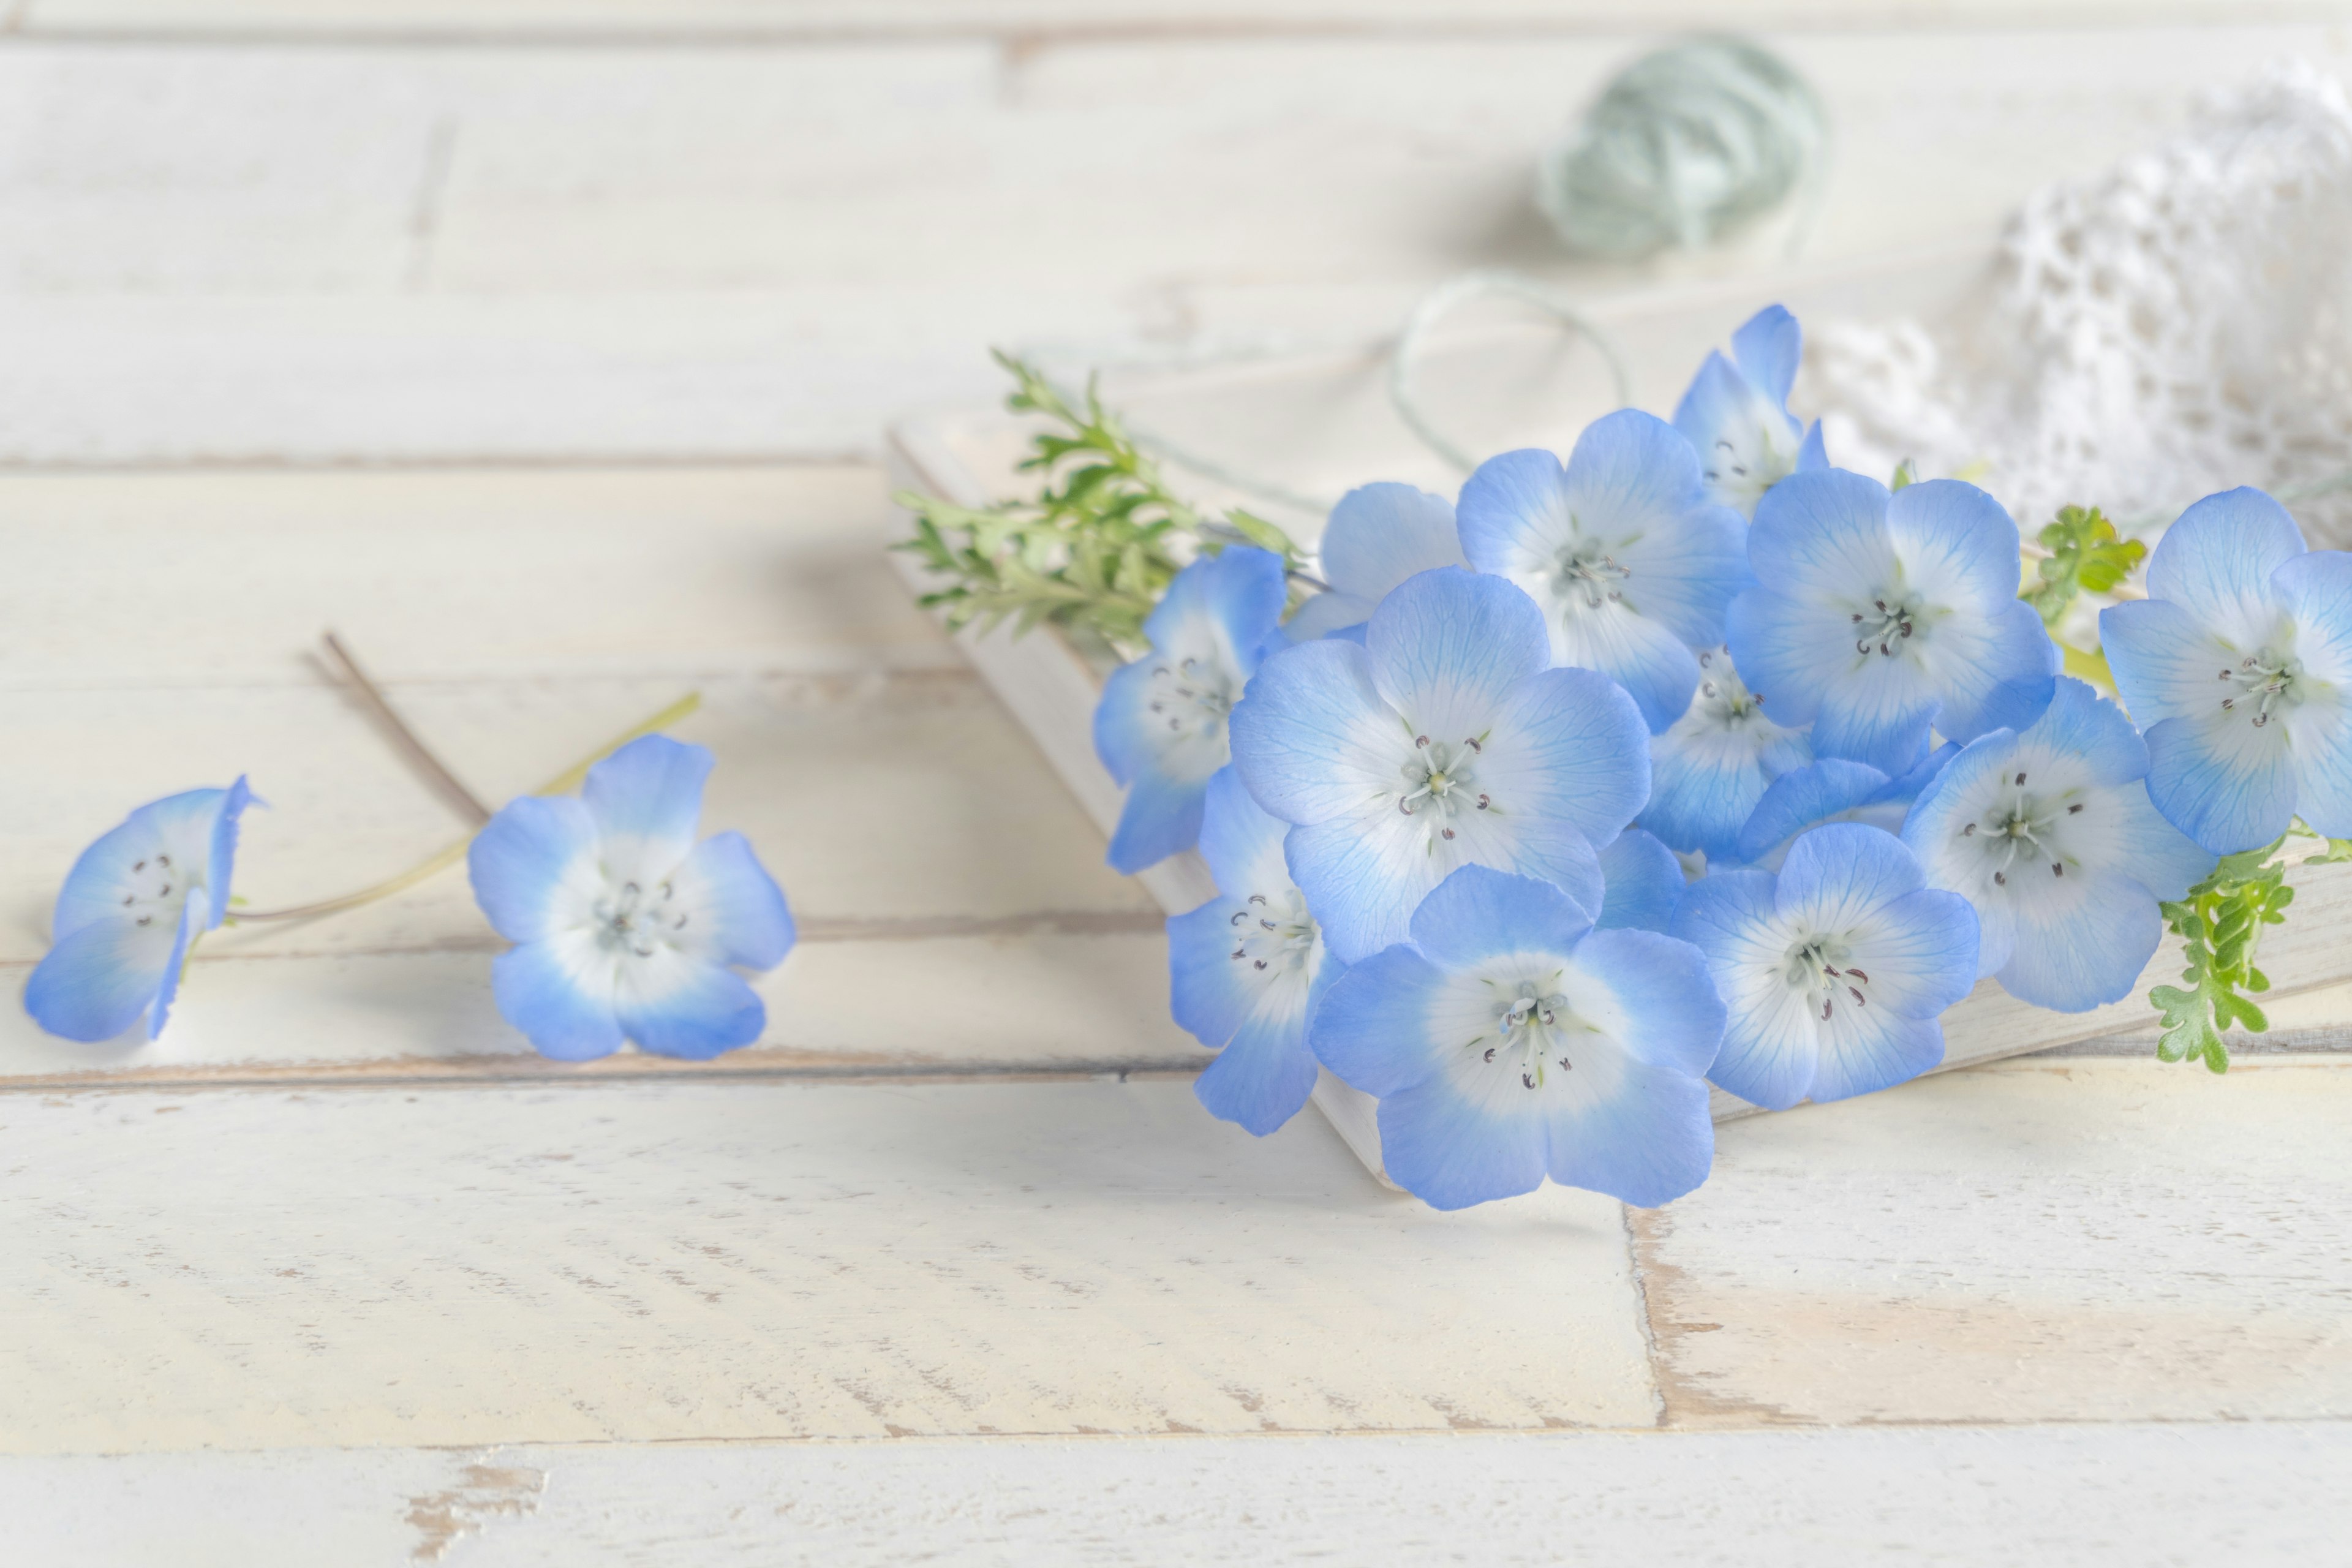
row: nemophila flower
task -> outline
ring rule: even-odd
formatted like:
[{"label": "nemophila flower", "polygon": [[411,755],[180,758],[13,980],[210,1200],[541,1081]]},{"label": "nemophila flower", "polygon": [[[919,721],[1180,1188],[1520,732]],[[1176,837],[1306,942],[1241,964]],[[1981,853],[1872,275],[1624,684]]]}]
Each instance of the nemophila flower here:
[{"label": "nemophila flower", "polygon": [[1402,483],[1378,482],[1350,490],[1333,509],[1318,547],[1321,575],[1328,589],[1309,598],[1285,625],[1291,640],[1304,641],[1336,634],[1362,637],[1361,628],[1381,598],[1412,574],[1449,565],[1465,565],[1452,506],[1445,499]]},{"label": "nemophila flower", "polygon": [[1858,761],[1895,774],[1914,765],[1932,729],[1962,742],[2000,727],[2029,724],[2048,702],[2060,658],[2032,607],[2017,599],[2020,554],[2016,525],[1990,496],[1959,480],[1924,480],[1895,492],[1864,476],[1833,470],[1793,475],[1774,486],[1759,505],[1748,542],[1756,584],[1740,593],[1728,611],[1729,650],[1751,687],[1769,693],[1775,720],[1783,724],[1811,723],[1815,755]]},{"label": "nemophila flower", "polygon": [[1286,866],[1282,846],[1288,826],[1258,807],[1232,767],[1213,776],[1207,790],[1200,847],[1221,894],[1208,904],[1169,919],[1171,1010],[1175,1022],[1219,1055],[1196,1079],[1195,1094],[1210,1112],[1263,1136],[1286,1122],[1305,1102],[1318,1078],[1317,1063],[1307,1045],[1307,1021],[1318,998],[1343,967],[1328,958],[1317,922]]},{"label": "nemophila flower", "polygon": [[591,768],[579,797],[523,797],[503,808],[475,839],[467,858],[475,894],[492,927],[516,945],[493,963],[494,993],[501,1013],[545,1056],[573,1061],[609,1055],[627,1040],[657,1054],[699,1059],[755,1042],[765,1024],[764,1005],[734,968],[765,970],[781,962],[794,942],[794,927],[783,896],[742,836],[730,831],[696,843],[703,785],[713,763],[709,751],[655,735],[634,741]]},{"label": "nemophila flower", "polygon": [[1588,426],[1564,466],[1547,450],[1517,450],[1484,462],[1465,483],[1456,512],[1462,546],[1472,566],[1516,583],[1543,608],[1554,663],[1600,670],[1633,693],[1652,732],[1664,731],[1685,710],[1700,678],[1697,652],[1722,642],[1725,608],[1748,576],[1740,520],[1706,496],[1696,456],[1673,428],[1652,416],[1629,408]]},{"label": "nemophila flower", "polygon": [[1912,805],[1961,748],[1948,742],[1905,773],[1893,777],[1867,765],[1837,759],[1825,759],[1786,773],[1767,790],[1739,833],[1735,862],[1777,872],[1796,837],[1823,824],[1852,821],[1899,834]]},{"label": "nemophila flower", "polygon": [[1655,837],[1638,828],[1628,828],[1597,850],[1604,888],[1601,906],[1592,923],[1600,930],[1633,928],[1665,931],[1687,880],[1673,851]]},{"label": "nemophila flower", "polygon": [[1967,745],[1914,805],[1903,833],[1934,885],[1962,894],[1976,907],[1983,931],[1979,968],[2023,1001],[2063,1012],[2078,1013],[2129,994],[2162,934],[2158,900],[2178,900],[2216,860],[2163,819],[2148,799],[2149,749],[2120,710],[2080,680],[2062,679],[2045,714],[2022,731],[1997,731]]},{"label": "nemophila flower", "polygon": [[1828,468],[1818,421],[1808,432],[1785,406],[1801,359],[1801,333],[1796,319],[1780,305],[1762,309],[1732,335],[1733,357],[1712,351],[1678,405],[1672,422],[1699,458],[1710,498],[1751,518],[1762,494],[1790,473]]},{"label": "nemophila flower", "polygon": [[1542,612],[1509,582],[1450,567],[1415,575],[1384,599],[1368,624],[1363,646],[1335,638],[1290,647],[1265,660],[1233,716],[1233,761],[1252,795],[1269,812],[1293,825],[1285,843],[1287,861],[1337,958],[1350,963],[1402,939],[1421,900],[1455,868],[1475,863],[1553,880],[1588,911],[1601,908],[1603,885],[1594,847],[1615,837],[1648,794],[1647,734],[1633,701],[1618,685],[1588,669],[1550,669]]},{"label": "nemophila flower", "polygon": [[1704,854],[1712,861],[1737,858],[1739,831],[1775,779],[1811,760],[1811,736],[1803,730],[1787,728],[1765,714],[1762,700],[1742,681],[1725,647],[1700,652],[1700,685],[1686,711],[1652,742],[1653,789],[1639,821],[1675,851]]},{"label": "nemophila flower", "polygon": [[1112,776],[1129,790],[1107,857],[1113,868],[1131,873],[1192,847],[1198,838],[1207,781],[1229,761],[1229,716],[1279,625],[1287,591],[1281,557],[1254,547],[1233,546],[1178,572],[1144,626],[1152,652],[1111,674],[1096,710],[1093,728],[1096,751]]},{"label": "nemophila flower", "polygon": [[53,919],[53,946],[28,978],[24,999],[28,1015],[47,1033],[87,1043],[112,1039],[146,1016],[148,1039],[155,1038],[164,1026],[190,949],[201,933],[219,926],[227,914],[239,817],[254,798],[242,776],[229,787],[187,791],[144,805],[84,850],[70,870],[58,898]]},{"label": "nemophila flower", "polygon": [[1699,1185],[1711,1165],[1713,1136],[1704,1075],[1715,1057],[1725,1017],[1700,953],[1686,943],[1648,930],[1593,931],[1589,915],[1561,889],[1548,882],[1470,866],[1452,873],[1413,911],[1409,939],[1370,957],[1334,983],[1316,1013],[1310,1037],[1317,1056],[1347,1083],[1378,1097],[1383,1163],[1391,1178],[1434,1206],[1447,1210],[1530,1191],[1549,1177],[1643,1205],[1658,1205]]},{"label": "nemophila flower", "polygon": [[1689,888],[1677,911],[1671,932],[1703,951],[1727,1012],[1723,1046],[1708,1077],[1717,1085],[1756,1104],[1773,1109],[1862,1094],[1906,1080],[1941,1063],[1944,1047],[1938,1015],[1968,994],[1978,977],[1978,920],[1964,898],[1928,887],[1920,863],[1900,840],[1877,827],[1843,823],[1817,827],[1796,840],[1778,874],[1757,869],[1719,870]]},{"label": "nemophila flower", "polygon": [[2150,761],[2147,790],[2165,817],[2217,855],[2250,849],[2279,838],[2295,816],[2330,837],[2352,837],[2352,553],[2309,550],[2286,510],[2258,489],[2240,489],[2206,498],[2189,508],[2162,538],[2148,560],[2146,601],[2114,605],[2100,614],[2101,640],[2119,691],[2145,732]]}]

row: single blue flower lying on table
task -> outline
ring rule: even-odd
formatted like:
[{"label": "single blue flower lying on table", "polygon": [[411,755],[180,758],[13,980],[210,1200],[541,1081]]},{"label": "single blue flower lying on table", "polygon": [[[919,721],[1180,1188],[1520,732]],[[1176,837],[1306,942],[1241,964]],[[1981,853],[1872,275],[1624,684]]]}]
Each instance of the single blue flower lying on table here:
[{"label": "single blue flower lying on table", "polygon": [[1640,816],[1640,824],[1677,852],[1704,854],[1711,861],[1737,859],[1740,830],[1777,778],[1812,761],[1810,735],[1804,730],[1786,728],[1765,715],[1762,698],[1749,690],[1723,647],[1699,652],[1700,685],[1687,710],[1668,730],[1652,739],[1653,791]]},{"label": "single blue flower lying on table", "polygon": [[1310,1037],[1316,1055],[1342,1079],[1377,1098],[1383,1162],[1390,1177],[1436,1208],[1453,1209],[1529,1191],[1549,1177],[1644,1206],[1663,1204],[1699,1185],[1711,1167],[1713,1135],[1704,1075],[1715,1058],[1725,1018],[1701,954],[1688,944],[1650,931],[1593,931],[1589,915],[1556,885],[1472,866],[1453,872],[1412,913],[1409,940],[1370,956],[1332,984],[1316,1013]]},{"label": "single blue flower lying on table", "polygon": [[1282,844],[1288,826],[1258,807],[1231,766],[1214,775],[1208,785],[1199,848],[1215,879],[1221,896],[1196,910],[1169,918],[1171,1010],[1175,1021],[1219,1055],[1196,1079],[1195,1094],[1210,1112],[1261,1136],[1286,1123],[1306,1101],[1318,1078],[1317,1063],[1307,1046],[1307,1023],[1319,996],[1343,967],[1327,957],[1318,925],[1286,867]]},{"label": "single blue flower lying on table", "polygon": [[1757,582],[1734,599],[1728,614],[1729,650],[1750,686],[1769,694],[1775,719],[1784,724],[1811,723],[1814,754],[1862,762],[1894,775],[1916,764],[1932,730],[1964,742],[1995,729],[2029,724],[2048,703],[2061,657],[2032,607],[2018,599],[2020,549],[2015,523],[1990,495],[1958,480],[1927,480],[1894,492],[1864,476],[1832,470],[1791,475],[1765,494],[1748,535],[1748,558]]},{"label": "single blue flower lying on table", "polygon": [[2163,933],[2158,901],[2176,900],[2214,867],[2215,858],[2162,819],[2148,796],[2149,749],[2120,710],[2078,679],[2065,679],[2042,719],[2021,731],[1997,731],[1964,747],[1912,809],[1903,835],[1935,885],[1964,895],[1978,910],[1982,931],[1979,968],[2021,999],[2058,1012],[2081,1012],[2130,994]]},{"label": "single blue flower lying on table", "polygon": [[500,1012],[546,1057],[578,1061],[611,1054],[627,1039],[656,1054],[699,1059],[755,1042],[765,1025],[764,1005],[732,966],[765,971],[782,961],[794,942],[794,927],[783,896],[742,836],[730,831],[696,843],[703,786],[713,763],[709,751],[653,734],[632,742],[590,769],[579,798],[523,796],[499,811],[469,848],[468,868],[478,901],[498,933],[518,944],[493,962],[494,992]]},{"label": "single blue flower lying on table", "polygon": [[1361,628],[1381,598],[1410,577],[1424,570],[1465,565],[1451,502],[1402,482],[1377,482],[1349,491],[1332,510],[1318,549],[1325,591],[1311,596],[1284,626],[1291,641],[1307,641],[1332,635],[1362,636]]},{"label": "single blue flower lying on table", "polygon": [[26,1010],[44,1031],[78,1041],[100,1042],[121,1034],[146,1015],[148,1039],[155,1038],[164,1026],[190,948],[201,933],[219,926],[227,914],[239,817],[254,798],[242,776],[231,787],[192,790],[144,805],[89,847],[77,860],[59,892],[53,921],[53,947],[35,969],[24,993]]},{"label": "single blue flower lying on table", "polygon": [[1601,908],[1604,891],[1595,847],[1616,837],[1649,793],[1647,733],[1633,700],[1612,680],[1589,669],[1550,668],[1543,615],[1525,594],[1503,579],[1447,568],[1418,574],[1387,596],[1370,618],[1362,647],[1340,638],[1296,645],[1266,659],[1232,718],[1234,763],[1255,799],[1292,826],[1285,843],[1287,861],[1337,958],[1349,963],[1403,939],[1414,909],[1454,869],[1473,863],[1553,880],[1588,912]]},{"label": "single blue flower lying on table", "polygon": [[2149,794],[2167,819],[2216,855],[2249,850],[2278,839],[2298,814],[2317,833],[2352,837],[2352,553],[2308,550],[2292,517],[2273,498],[2248,487],[2209,497],[2192,505],[2159,541],[2148,562],[2145,601],[2113,605],[2100,614],[2102,644],[2120,694],[2147,733]]},{"label": "single blue flower lying on table", "polygon": [[1516,583],[1543,609],[1553,663],[1601,670],[1631,691],[1653,733],[1664,731],[1683,714],[1701,677],[1696,653],[1723,641],[1725,608],[1748,576],[1740,519],[1706,497],[1696,457],[1673,428],[1652,416],[1630,408],[1602,417],[1581,433],[1565,468],[1549,451],[1509,452],[1482,464],[1464,484],[1457,512],[1462,545],[1473,567]]},{"label": "single blue flower lying on table", "polygon": [[1914,803],[1961,748],[1948,742],[1902,775],[1892,777],[1865,764],[1829,758],[1786,773],[1767,790],[1739,834],[1735,863],[1778,872],[1793,841],[1809,829],[1832,822],[1857,822],[1898,835]]},{"label": "single blue flower lying on table", "polygon": [[1762,494],[1790,473],[1828,468],[1818,421],[1807,431],[1785,406],[1801,358],[1801,332],[1795,317],[1777,304],[1759,311],[1734,333],[1732,359],[1712,351],[1675,409],[1673,425],[1698,455],[1710,498],[1750,519]]},{"label": "single blue flower lying on table", "polygon": [[1282,558],[1254,547],[1233,545],[1179,572],[1143,626],[1152,652],[1111,674],[1096,710],[1093,730],[1097,752],[1116,781],[1129,790],[1108,850],[1108,864],[1129,874],[1192,847],[1199,837],[1207,781],[1229,761],[1228,723],[1231,710],[1276,633],[1287,594]]},{"label": "single blue flower lying on table", "polygon": [[1728,1091],[1770,1110],[1859,1095],[1906,1080],[1940,1064],[1945,1050],[1938,1015],[1969,993],[1978,976],[1978,921],[1966,900],[1928,887],[1919,861],[1895,837],[1876,827],[1841,822],[1813,829],[1795,840],[1779,874],[1749,869],[1716,871],[1686,890],[1670,931],[1703,952],[1727,1011],[1723,1047],[1708,1078]]}]

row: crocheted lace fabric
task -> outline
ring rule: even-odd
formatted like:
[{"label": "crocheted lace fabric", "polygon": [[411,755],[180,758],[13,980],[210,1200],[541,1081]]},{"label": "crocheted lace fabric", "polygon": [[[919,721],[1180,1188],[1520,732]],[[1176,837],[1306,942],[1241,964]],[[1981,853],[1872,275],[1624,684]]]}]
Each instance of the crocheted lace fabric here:
[{"label": "crocheted lace fabric", "polygon": [[2128,530],[2168,523],[2189,500],[2242,483],[2262,486],[2291,500],[2315,543],[2352,543],[2352,490],[2307,493],[2352,469],[2352,107],[2339,83],[2298,62],[2203,104],[2183,133],[2095,178],[2050,186],[2028,201],[2006,229],[1991,273],[1970,299],[1938,321],[1872,326],[1832,323],[1814,337],[1806,387],[1838,465],[1883,475],[1907,456],[1921,475],[1964,473],[1995,491],[2030,530],[2064,503],[2097,504]]}]

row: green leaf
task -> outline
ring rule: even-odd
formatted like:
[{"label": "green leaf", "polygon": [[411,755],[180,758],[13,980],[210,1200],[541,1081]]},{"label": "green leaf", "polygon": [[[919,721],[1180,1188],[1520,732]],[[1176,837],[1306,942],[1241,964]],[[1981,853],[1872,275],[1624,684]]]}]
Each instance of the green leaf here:
[{"label": "green leaf", "polygon": [[1898,491],[1916,482],[1917,477],[1912,459],[1906,458],[1899,462],[1890,479],[1889,485],[1890,491]]},{"label": "green leaf", "polygon": [[2249,996],[2269,991],[2271,980],[2253,962],[2263,927],[2283,924],[2295,890],[2284,882],[2285,865],[2273,859],[2285,844],[2285,836],[2265,847],[2221,858],[2211,873],[2189,889],[2181,900],[2158,905],[2164,922],[2184,943],[2183,985],[2157,985],[2147,998],[2162,1017],[2158,1053],[2164,1061],[2200,1059],[2214,1073],[2226,1072],[2229,1057],[2223,1036],[2232,1026],[2255,1034],[2268,1031],[2267,1016]]},{"label": "green leaf", "polygon": [[2047,626],[2056,626],[2081,592],[2106,593],[2120,585],[2146,557],[2147,548],[2141,542],[2119,540],[2113,523],[2095,508],[2063,507],[2054,521],[2039,531],[2036,541],[2048,553],[2035,563],[2035,579],[2021,589],[2019,597],[2033,605]]}]

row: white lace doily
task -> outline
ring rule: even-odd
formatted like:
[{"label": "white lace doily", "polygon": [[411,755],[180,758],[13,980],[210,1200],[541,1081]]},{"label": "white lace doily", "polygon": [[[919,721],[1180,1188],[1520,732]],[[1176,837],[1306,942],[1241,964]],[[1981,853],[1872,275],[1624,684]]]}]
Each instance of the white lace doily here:
[{"label": "white lace doily", "polygon": [[[2099,176],[2047,187],[2026,203],[2006,229],[1991,278],[1968,308],[1939,322],[1823,326],[1809,346],[1806,389],[1839,466],[1883,475],[1907,456],[1922,475],[1971,471],[2031,530],[2064,503],[2097,504],[2126,527],[2162,524],[2197,497],[2247,482],[2290,494],[2352,470],[2352,108],[2340,83],[2301,63],[2274,68],[2249,87],[2207,100],[2181,134]],[[2352,491],[2305,498],[2294,507],[2315,543],[2352,543]]]}]

